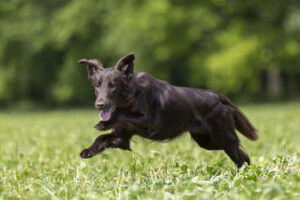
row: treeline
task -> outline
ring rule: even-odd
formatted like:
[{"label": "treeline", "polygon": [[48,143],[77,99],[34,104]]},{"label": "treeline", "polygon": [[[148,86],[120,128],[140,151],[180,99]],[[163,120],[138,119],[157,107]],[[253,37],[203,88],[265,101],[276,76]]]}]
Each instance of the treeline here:
[{"label": "treeline", "polygon": [[175,0],[144,1],[132,0],[91,0],[87,1],[77,0],[53,0],[49,1],[27,0],[0,1],[0,104],[5,105],[22,101],[29,101],[47,104],[84,103],[93,100],[93,92],[87,80],[85,68],[75,62],[81,58],[100,58],[105,67],[114,65],[118,58],[132,51],[136,54],[136,71],[146,71],[157,77],[179,85],[207,88],[218,90],[234,98],[257,100],[263,100],[268,97],[276,98],[297,96],[300,90],[300,61],[299,57],[300,27],[300,0],[265,1],[255,0],[235,1],[217,0],[205,1],[191,0],[187,1]]}]

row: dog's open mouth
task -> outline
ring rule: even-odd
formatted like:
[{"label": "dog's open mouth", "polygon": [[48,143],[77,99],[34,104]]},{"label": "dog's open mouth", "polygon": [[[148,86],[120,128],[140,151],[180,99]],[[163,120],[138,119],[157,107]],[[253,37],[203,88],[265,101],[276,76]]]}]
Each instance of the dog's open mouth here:
[{"label": "dog's open mouth", "polygon": [[106,109],[100,111],[99,116],[100,120],[103,121],[109,121],[111,119],[113,111],[114,111],[114,107],[112,105],[110,108]]}]

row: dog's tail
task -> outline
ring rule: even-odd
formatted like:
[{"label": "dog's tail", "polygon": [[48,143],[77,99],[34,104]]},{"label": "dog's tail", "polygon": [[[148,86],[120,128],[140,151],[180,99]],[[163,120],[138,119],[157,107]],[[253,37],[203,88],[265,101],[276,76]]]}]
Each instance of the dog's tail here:
[{"label": "dog's tail", "polygon": [[256,129],[251,123],[248,119],[237,106],[232,103],[227,97],[219,93],[218,94],[218,95],[222,103],[226,105],[231,107],[234,111],[234,117],[236,129],[246,137],[250,139],[251,140],[257,140],[258,138],[258,136],[256,132]]}]

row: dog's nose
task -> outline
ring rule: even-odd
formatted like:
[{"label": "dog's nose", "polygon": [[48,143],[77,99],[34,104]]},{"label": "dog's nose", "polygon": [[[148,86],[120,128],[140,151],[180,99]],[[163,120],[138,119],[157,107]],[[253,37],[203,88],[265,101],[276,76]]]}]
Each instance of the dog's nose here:
[{"label": "dog's nose", "polygon": [[105,105],[103,102],[96,102],[95,105],[96,109],[103,109]]}]

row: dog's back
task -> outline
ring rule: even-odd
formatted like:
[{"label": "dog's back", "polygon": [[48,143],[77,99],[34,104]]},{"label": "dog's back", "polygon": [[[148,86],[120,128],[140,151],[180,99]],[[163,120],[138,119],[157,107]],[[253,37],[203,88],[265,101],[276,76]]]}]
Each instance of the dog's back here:
[{"label": "dog's back", "polygon": [[[151,131],[148,133],[142,133],[144,137],[146,137],[150,139],[161,140],[171,139],[190,129],[204,130],[205,126],[202,124],[204,116],[207,114],[213,109],[216,104],[220,103],[219,96],[213,91],[194,88],[182,87],[172,85],[165,81],[157,79],[146,73],[142,72],[143,73],[135,73],[133,84],[131,87],[142,88],[142,95],[145,101],[142,101],[143,105],[140,105],[141,109],[147,109],[151,110],[149,117],[151,122]],[[139,104],[140,99],[135,103]]]}]

